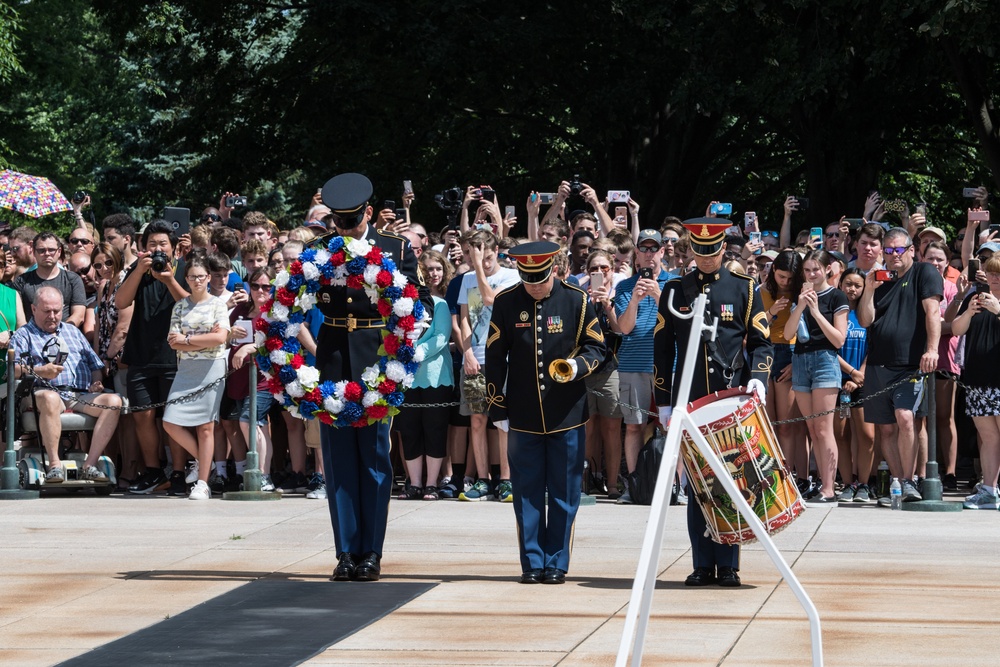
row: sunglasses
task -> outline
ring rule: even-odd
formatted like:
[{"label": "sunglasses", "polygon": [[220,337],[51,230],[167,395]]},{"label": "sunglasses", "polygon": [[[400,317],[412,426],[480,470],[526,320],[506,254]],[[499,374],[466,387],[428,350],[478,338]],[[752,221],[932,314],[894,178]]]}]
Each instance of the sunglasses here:
[{"label": "sunglasses", "polygon": [[653,254],[659,251],[661,248],[648,245],[644,245],[637,248],[638,252],[648,254]]},{"label": "sunglasses", "polygon": [[770,237],[768,236],[775,238],[776,240],[779,236],[778,232],[767,230],[769,231],[762,231],[760,232],[763,238],[764,237]]},{"label": "sunglasses", "polygon": [[676,244],[679,240],[679,238],[666,237],[661,241],[665,244],[669,243],[670,244]]},{"label": "sunglasses", "polygon": [[99,263],[94,263],[93,262],[92,267],[97,270],[100,271],[107,267],[107,268],[111,268],[112,265],[109,263],[103,263],[97,262]]},{"label": "sunglasses", "polygon": [[70,238],[68,242],[71,244],[80,245],[86,245],[94,243],[89,239],[82,237],[77,237],[75,238]]},{"label": "sunglasses", "polygon": [[611,271],[611,266],[594,266],[590,268],[590,273],[595,273],[599,271],[606,274]]},{"label": "sunglasses", "polygon": [[270,290],[271,286],[269,283],[252,283],[250,285],[251,289],[259,291],[263,291]]},{"label": "sunglasses", "polygon": [[889,255],[895,254],[897,255],[901,255],[908,250],[912,246],[908,245],[903,247],[884,247],[882,251]]},{"label": "sunglasses", "polygon": [[837,232],[829,232],[831,233],[826,233],[825,236],[827,238],[839,238],[841,233]]},{"label": "sunglasses", "polygon": [[217,222],[221,221],[221,217],[216,214],[205,214],[200,217],[200,222],[203,223],[211,221]]},{"label": "sunglasses", "polygon": [[498,253],[497,256],[498,259],[501,260],[507,259],[508,255],[505,253]]}]

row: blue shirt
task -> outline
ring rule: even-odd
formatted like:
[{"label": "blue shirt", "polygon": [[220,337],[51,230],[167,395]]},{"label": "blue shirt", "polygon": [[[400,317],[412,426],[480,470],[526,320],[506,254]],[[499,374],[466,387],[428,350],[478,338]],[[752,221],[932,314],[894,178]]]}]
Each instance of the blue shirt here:
[{"label": "blue shirt", "polygon": [[433,297],[433,316],[430,326],[417,341],[417,347],[423,351],[424,356],[415,375],[413,386],[424,388],[450,386],[454,386],[454,373],[449,344],[452,332],[451,325],[452,321],[449,306],[445,300],[438,297]]},{"label": "blue shirt", "polygon": [[[658,304],[652,296],[645,296],[638,305],[635,324],[630,333],[623,335],[621,345],[618,352],[619,372],[646,373],[653,373],[653,356],[654,348],[653,333],[657,322]],[[618,283],[614,300],[615,315],[620,318],[631,302],[633,290],[639,278],[636,274]],[[656,279],[661,291],[672,276],[662,269]]]},{"label": "blue shirt", "polygon": [[[856,310],[849,310],[846,336],[844,346],[840,349],[839,354],[852,368],[859,369],[862,365],[867,355],[867,330],[858,323]],[[842,374],[844,382],[850,378],[846,374]]]},{"label": "blue shirt", "polygon": [[50,334],[40,329],[32,318],[26,325],[14,332],[10,341],[10,347],[15,350],[18,360],[26,351],[31,359],[26,362],[33,366],[44,365],[50,362],[43,355],[43,349],[48,342],[57,337],[64,342],[69,354],[63,364],[63,371],[50,383],[58,387],[67,387],[86,392],[93,382],[93,371],[104,369],[104,365],[82,333],[74,326],[61,323],[54,334]]}]

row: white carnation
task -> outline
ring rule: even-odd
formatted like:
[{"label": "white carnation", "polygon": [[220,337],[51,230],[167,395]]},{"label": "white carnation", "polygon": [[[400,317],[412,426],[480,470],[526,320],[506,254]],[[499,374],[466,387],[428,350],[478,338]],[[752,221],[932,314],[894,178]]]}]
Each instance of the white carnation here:
[{"label": "white carnation", "polygon": [[273,374],[269,371],[259,371],[264,379],[266,381],[270,380],[273,376]]},{"label": "white carnation", "polygon": [[398,271],[393,271],[393,285],[399,288],[404,288],[408,283],[407,277]]},{"label": "white carnation", "polygon": [[371,386],[372,385],[376,384],[380,373],[380,368],[376,365],[367,367],[363,372],[361,377],[363,382]]},{"label": "white carnation", "polygon": [[315,367],[304,365],[297,369],[298,380],[301,382],[304,387],[311,388],[315,387],[319,383],[320,377],[319,371]]},{"label": "white carnation", "polygon": [[413,361],[419,363],[423,361],[425,357],[425,351],[422,345],[415,348],[413,357]]},{"label": "white carnation", "polygon": [[269,357],[272,364],[282,366],[286,365],[289,362],[291,355],[283,350],[275,350],[270,353]]},{"label": "white carnation", "polygon": [[300,323],[291,323],[286,326],[286,338],[297,338],[299,332],[301,327]]},{"label": "white carnation", "polygon": [[277,274],[273,284],[276,289],[283,287],[288,283],[290,276],[287,270],[280,270]]},{"label": "white carnation", "polygon": [[277,403],[281,405],[284,405],[284,393],[272,393],[272,396]]},{"label": "white carnation", "polygon": [[297,406],[293,405],[286,407],[286,409],[293,417],[300,419],[305,419],[300,413]]},{"label": "white carnation", "polygon": [[317,298],[315,294],[307,293],[302,293],[296,300],[296,304],[304,311],[310,310],[317,302]]},{"label": "white carnation", "polygon": [[272,305],[271,314],[274,321],[287,322],[289,315],[289,308],[280,303],[276,302]]},{"label": "white carnation", "polygon": [[390,380],[397,382],[401,381],[406,376],[405,367],[401,362],[393,360],[388,362],[386,368],[386,377]]},{"label": "white carnation", "polygon": [[371,284],[375,284],[377,276],[381,269],[379,265],[370,264],[364,269],[363,275],[365,282]]},{"label": "white carnation", "polygon": [[259,348],[259,347],[263,346],[266,340],[266,335],[261,331],[255,331],[253,337],[254,345]]},{"label": "white carnation", "polygon": [[414,299],[406,297],[401,297],[393,303],[393,312],[400,318],[412,313],[414,306]]},{"label": "white carnation", "polygon": [[345,403],[341,400],[332,396],[324,399],[323,404],[324,409],[333,414],[339,414],[343,409]]},{"label": "white carnation", "polygon": [[307,262],[302,265],[303,277],[306,281],[317,280],[321,275],[319,270],[315,264],[311,262]]},{"label": "white carnation", "polygon": [[320,266],[324,265],[330,260],[331,254],[325,248],[321,248],[316,250],[315,257],[315,265]]},{"label": "white carnation", "polygon": [[415,380],[414,374],[407,373],[404,377],[401,383],[405,388],[410,388]]},{"label": "white carnation", "polygon": [[382,398],[381,394],[377,391],[366,391],[362,398],[362,405],[367,408],[372,406],[376,404]]},{"label": "white carnation", "polygon": [[378,293],[377,289],[370,286],[366,284],[364,288],[363,288],[370,301],[373,305],[378,303]]},{"label": "white carnation", "polygon": [[366,240],[357,239],[353,239],[347,243],[347,249],[354,257],[367,255],[373,246]]},{"label": "white carnation", "polygon": [[300,398],[306,393],[301,383],[297,380],[294,380],[285,386],[285,390],[287,394],[293,398]]},{"label": "white carnation", "polygon": [[343,400],[345,396],[345,391],[348,381],[340,381],[335,384],[334,395],[339,399]]}]

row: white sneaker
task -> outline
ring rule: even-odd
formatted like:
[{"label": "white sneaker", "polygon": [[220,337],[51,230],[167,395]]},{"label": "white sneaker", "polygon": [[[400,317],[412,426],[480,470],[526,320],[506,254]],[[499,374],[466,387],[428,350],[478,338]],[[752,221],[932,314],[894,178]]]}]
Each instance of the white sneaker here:
[{"label": "white sneaker", "polygon": [[188,465],[185,480],[186,484],[194,484],[198,480],[199,474],[199,468],[198,461],[194,460],[191,464]]},{"label": "white sneaker", "polygon": [[211,498],[211,492],[210,488],[206,482],[198,480],[191,489],[188,500],[207,500]]},{"label": "white sneaker", "polygon": [[1000,505],[998,502],[998,490],[987,486],[981,483],[977,494],[963,503],[964,509],[979,509],[996,510]]},{"label": "white sneaker", "polygon": [[261,492],[276,492],[281,493],[276,488],[271,479],[270,475],[262,475],[261,480]]},{"label": "white sneaker", "polygon": [[306,495],[306,499],[326,499],[328,498],[326,485],[323,483],[313,490],[308,492]]}]

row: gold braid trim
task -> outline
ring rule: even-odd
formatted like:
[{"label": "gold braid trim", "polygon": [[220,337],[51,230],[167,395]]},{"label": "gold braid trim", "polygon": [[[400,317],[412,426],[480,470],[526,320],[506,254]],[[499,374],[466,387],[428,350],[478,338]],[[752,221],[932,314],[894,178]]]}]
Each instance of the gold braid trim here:
[{"label": "gold braid trim", "polygon": [[486,388],[487,390],[487,394],[486,398],[489,405],[504,408],[506,407],[505,402],[505,395],[498,392],[496,386],[492,383],[488,383]]},{"label": "gold braid trim", "polygon": [[753,317],[753,327],[760,331],[765,338],[769,338],[770,334],[770,329],[766,311],[762,311]]},{"label": "gold braid trim", "polygon": [[489,347],[500,338],[500,332],[498,327],[491,320],[490,325],[490,334],[488,338],[487,337],[486,347]]},{"label": "gold braid trim", "polygon": [[660,332],[665,326],[665,320],[662,314],[658,312],[657,315],[657,322],[654,329],[654,335]]}]

